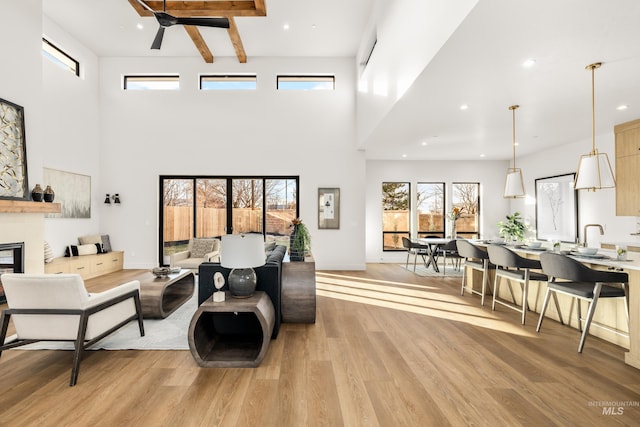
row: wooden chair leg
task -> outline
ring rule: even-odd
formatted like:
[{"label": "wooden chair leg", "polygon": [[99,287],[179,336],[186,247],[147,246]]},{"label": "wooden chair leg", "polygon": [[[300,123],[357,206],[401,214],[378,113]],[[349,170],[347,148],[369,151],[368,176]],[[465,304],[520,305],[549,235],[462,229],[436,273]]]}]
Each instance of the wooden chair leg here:
[{"label": "wooden chair leg", "polygon": [[[552,290],[549,288],[547,288],[543,302],[538,323],[537,325],[536,332],[539,332],[542,324],[547,307]],[[554,295],[555,297],[555,292]]]},{"label": "wooden chair leg", "polygon": [[583,349],[589,330],[590,326],[595,310],[599,297],[601,291],[602,283],[596,283],[593,294],[593,298],[589,306],[587,316],[585,323],[584,330],[582,334],[578,348],[578,352],[581,353]]}]

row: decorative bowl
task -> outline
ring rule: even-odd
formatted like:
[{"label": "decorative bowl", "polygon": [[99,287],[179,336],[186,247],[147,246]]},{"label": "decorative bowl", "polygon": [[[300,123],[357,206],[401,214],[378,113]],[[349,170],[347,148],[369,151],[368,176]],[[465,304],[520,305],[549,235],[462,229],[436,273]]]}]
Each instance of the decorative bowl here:
[{"label": "decorative bowl", "polygon": [[598,249],[599,248],[583,247],[578,247],[577,249],[578,253],[585,255],[594,255],[597,253]]},{"label": "decorative bowl", "polygon": [[168,267],[156,267],[151,270],[152,274],[158,278],[162,278],[167,276],[170,272],[172,270]]}]

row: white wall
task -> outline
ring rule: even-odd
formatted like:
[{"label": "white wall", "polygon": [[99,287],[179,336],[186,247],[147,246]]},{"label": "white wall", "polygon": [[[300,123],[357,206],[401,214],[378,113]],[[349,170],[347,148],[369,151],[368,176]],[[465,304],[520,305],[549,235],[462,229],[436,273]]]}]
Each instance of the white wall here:
[{"label": "white wall", "polygon": [[[365,163],[363,153],[354,150],[355,126],[355,72],[352,58],[329,59],[253,58],[246,64],[239,64],[235,58],[217,58],[213,65],[196,58],[102,58],[100,73],[100,97],[102,132],[102,146],[100,154],[101,193],[119,193],[123,202],[120,206],[100,204],[101,231],[111,235],[113,248],[125,250],[125,268],[149,268],[158,264],[158,233],[159,175],[169,174],[204,175],[300,175],[300,215],[312,233],[312,249],[318,269],[364,269],[364,195]],[[255,91],[216,91],[202,92],[198,90],[198,74],[211,72],[228,73],[257,73],[259,88]],[[283,73],[328,73],[336,75],[336,91],[275,91],[275,75]],[[177,91],[122,91],[123,74],[178,73],[181,78],[181,89]],[[339,230],[317,230],[317,192],[319,187],[341,187],[341,214]]]},{"label": "white wall", "polygon": [[[364,60],[369,53],[373,42],[377,38],[377,43],[366,68],[359,80],[357,129],[359,144],[364,141],[418,77],[451,35],[477,3],[479,0],[398,0],[392,1],[380,0],[376,3],[362,41],[357,58],[358,62]],[[412,31],[403,31],[407,28]]]},{"label": "white wall", "polygon": [[[604,235],[600,236],[597,229],[589,229],[588,234],[589,246],[596,246],[600,243],[623,243],[640,245],[640,238],[629,234],[636,231],[636,224],[640,218],[616,216],[616,194],[615,189],[604,189],[593,192],[580,189],[578,196],[578,222],[580,241],[584,241],[583,230],[583,225],[594,223],[603,225],[605,229]],[[518,165],[522,168],[525,179],[526,192],[528,196],[526,200],[518,200],[512,203],[512,210],[519,210],[535,225],[535,179],[575,172],[577,167],[580,155],[587,154],[591,148],[591,139],[560,146],[518,159]],[[615,172],[615,136],[613,130],[596,136],[596,144],[600,152],[607,152]]]},{"label": "white wall", "polygon": [[[503,198],[504,183],[508,162],[503,161],[387,161],[367,160],[366,196],[366,222],[367,226],[366,235],[367,241],[366,256],[367,262],[404,262],[407,252],[382,252],[382,208],[381,199],[383,182],[410,182],[413,190],[417,182],[446,182],[446,194],[451,194],[451,182],[481,182],[480,202],[481,214],[481,238],[488,238],[496,237],[498,233],[496,224],[509,212],[509,201]],[[446,203],[448,212],[451,207],[449,197]]]},{"label": "white wall", "polygon": [[[34,175],[39,177],[35,182],[47,185],[42,179],[42,167],[91,176],[91,219],[45,218],[45,238],[50,244],[55,256],[63,256],[66,245],[77,244],[79,236],[100,232],[100,211],[97,207],[101,203],[99,158],[100,133],[98,83],[98,59],[91,51],[47,18],[43,17],[43,28],[38,29],[39,41],[43,34],[47,39],[79,62],[81,73],[80,77],[60,67],[41,55],[40,42],[35,51],[42,67],[42,104],[44,112],[42,123],[43,143],[41,148],[42,162],[38,171],[33,171]],[[61,189],[52,188],[59,193]]]}]

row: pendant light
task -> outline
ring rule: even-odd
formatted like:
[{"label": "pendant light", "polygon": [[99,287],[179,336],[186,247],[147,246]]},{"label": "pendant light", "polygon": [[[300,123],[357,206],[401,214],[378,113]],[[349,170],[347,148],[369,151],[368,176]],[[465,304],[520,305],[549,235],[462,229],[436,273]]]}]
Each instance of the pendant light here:
[{"label": "pendant light", "polygon": [[580,157],[578,168],[574,184],[575,190],[586,189],[594,191],[598,189],[609,188],[615,187],[615,181],[607,153],[599,153],[595,145],[595,98],[594,79],[595,69],[599,68],[602,64],[598,62],[584,67],[588,70],[591,70],[592,80],[592,148],[591,152]]},{"label": "pendant light", "polygon": [[519,105],[513,105],[508,108],[512,111],[512,135],[513,163],[513,167],[508,169],[507,172],[504,193],[504,198],[519,198],[525,196],[524,183],[521,169],[516,167],[516,137],[515,116],[515,112]]}]

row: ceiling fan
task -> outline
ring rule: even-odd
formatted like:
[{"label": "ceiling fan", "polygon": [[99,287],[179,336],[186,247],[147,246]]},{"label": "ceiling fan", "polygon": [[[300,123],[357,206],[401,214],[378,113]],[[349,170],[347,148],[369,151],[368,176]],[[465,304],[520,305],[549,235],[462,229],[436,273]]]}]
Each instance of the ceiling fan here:
[{"label": "ceiling fan", "polygon": [[210,27],[225,28],[230,28],[229,20],[225,18],[174,17],[166,12],[166,0],[163,0],[163,11],[161,12],[151,9],[146,3],[141,0],[137,0],[143,7],[153,13],[159,24],[159,27],[150,49],[160,49],[161,47],[165,28],[175,25],[186,25]]}]

